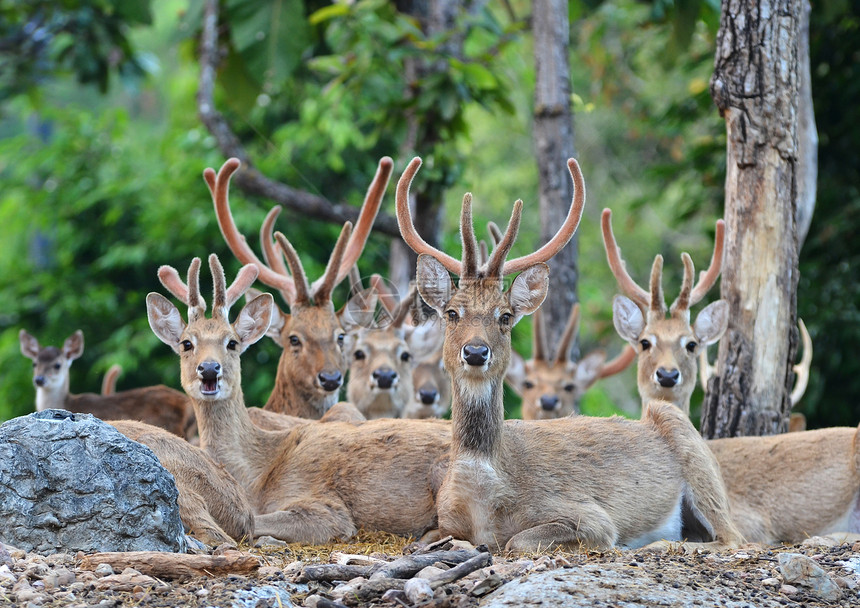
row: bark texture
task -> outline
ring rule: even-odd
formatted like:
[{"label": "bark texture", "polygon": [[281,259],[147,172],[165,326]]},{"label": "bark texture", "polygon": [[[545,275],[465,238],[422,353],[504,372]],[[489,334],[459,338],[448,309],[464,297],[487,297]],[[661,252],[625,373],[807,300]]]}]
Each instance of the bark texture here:
[{"label": "bark texture", "polygon": [[[566,168],[567,159],[575,156],[573,115],[570,101],[571,91],[568,53],[570,40],[568,12],[568,3],[564,0],[536,0],[532,5],[536,80],[533,136],[539,171],[539,201],[541,221],[541,241],[536,247],[548,241],[563,223],[569,208],[572,195],[571,179]],[[549,262],[552,286],[541,309],[546,321],[548,352],[554,352],[573,304],[577,301],[578,261],[578,236],[574,235],[569,244]],[[578,347],[574,345],[574,359],[578,359]],[[582,171],[587,175],[587,164]]]},{"label": "bark texture", "polygon": [[729,328],[720,343],[716,374],[711,379],[702,412],[701,431],[706,438],[773,434],[787,431],[793,375],[791,367],[796,349],[796,329],[797,244],[795,215],[797,202],[798,40],[802,0],[730,0],[723,3],[711,93],[727,125],[727,164],[725,216],[727,226],[726,255],[722,273],[721,295],[730,305]]}]

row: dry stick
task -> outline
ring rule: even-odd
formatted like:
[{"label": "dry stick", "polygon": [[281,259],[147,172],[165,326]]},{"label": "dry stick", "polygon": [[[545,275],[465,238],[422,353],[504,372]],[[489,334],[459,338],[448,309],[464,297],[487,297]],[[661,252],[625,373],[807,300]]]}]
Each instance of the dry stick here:
[{"label": "dry stick", "polygon": [[222,555],[193,555],[152,551],[139,551],[135,552],[107,552],[81,556],[80,569],[93,570],[100,564],[106,563],[119,570],[131,567],[146,575],[162,578],[173,579],[200,576],[216,576],[230,574],[247,574],[257,570],[261,565],[260,559],[253,555],[238,551],[227,551]]},{"label": "dry stick", "polygon": [[366,566],[335,564],[319,564],[305,566],[295,581],[301,583],[312,581],[324,582],[347,581],[357,577],[368,577],[375,566]]},{"label": "dry stick", "polygon": [[483,568],[492,564],[492,555],[488,552],[486,553],[481,553],[454,567],[428,579],[432,590],[442,586],[456,581],[479,569]]},{"label": "dry stick", "polygon": [[380,567],[376,567],[370,578],[372,580],[386,578],[397,578],[401,579],[411,577],[422,569],[437,562],[452,564],[460,564],[479,554],[479,550],[456,550],[454,551],[439,551],[423,554],[406,556],[385,564]]}]

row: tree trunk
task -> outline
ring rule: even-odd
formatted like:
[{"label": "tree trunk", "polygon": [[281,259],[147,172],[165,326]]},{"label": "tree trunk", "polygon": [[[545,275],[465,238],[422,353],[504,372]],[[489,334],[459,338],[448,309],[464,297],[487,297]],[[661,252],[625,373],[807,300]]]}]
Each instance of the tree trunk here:
[{"label": "tree trunk", "polygon": [[772,4],[763,1],[731,0],[723,2],[711,93],[727,125],[727,165],[725,215],[727,225],[726,254],[722,274],[721,295],[730,305],[729,328],[720,343],[716,372],[709,385],[702,412],[701,429],[706,438],[773,434],[787,431],[792,373],[797,337],[795,328],[797,271],[796,207],[797,203],[798,39],[802,0],[778,0]]},{"label": "tree trunk", "polygon": [[[539,170],[539,203],[541,222],[541,246],[553,236],[566,217],[572,196],[572,185],[566,166],[567,159],[575,156],[573,119],[570,98],[571,93],[568,58],[570,37],[569,31],[568,4],[565,0],[542,0],[532,2],[532,27],[533,31],[536,75],[534,121],[534,142]],[[546,323],[548,352],[554,352],[573,304],[577,301],[578,259],[578,238],[575,234],[570,243],[549,262],[552,286],[541,309]],[[587,166],[582,169],[587,174]]]}]

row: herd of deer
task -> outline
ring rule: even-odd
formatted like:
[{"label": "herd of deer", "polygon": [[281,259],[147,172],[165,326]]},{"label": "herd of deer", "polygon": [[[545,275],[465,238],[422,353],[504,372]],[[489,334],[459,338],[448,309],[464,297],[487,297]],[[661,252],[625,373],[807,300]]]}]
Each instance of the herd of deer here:
[{"label": "herd of deer", "polygon": [[[680,293],[667,311],[662,290],[662,257],[656,255],[647,291],[629,276],[612,232],[610,210],[602,212],[602,230],[608,261],[622,293],[613,300],[614,326],[630,345],[611,363],[601,351],[570,362],[569,351],[577,330],[580,308],[574,307],[555,354],[546,351],[546,329],[538,311],[548,291],[548,262],[577,230],[586,196],[578,162],[567,161],[575,192],[565,221],[551,241],[527,256],[506,259],[518,233],[523,203],[516,200],[506,231],[491,230],[495,245],[489,255],[474,235],[470,193],[464,197],[461,213],[462,258],[457,259],[431,246],[416,232],[408,206],[409,188],[422,162],[413,158],[396,185],[396,214],[403,239],[418,255],[416,291],[399,302],[377,275],[366,289],[354,271],[387,186],[394,164],[383,158],[354,227],[346,222],[322,276],[310,284],[291,242],[273,227],[280,208],[271,209],[261,228],[263,260],[258,258],[234,223],[228,201],[229,182],[240,163],[235,158],[204,172],[223,236],[243,267],[230,286],[215,254],[207,259],[214,284],[211,317],[200,291],[200,258],[192,260],[185,282],[174,268],[162,265],[157,274],[164,288],[187,307],[187,321],[171,301],[156,292],[147,295],[147,314],[153,333],[179,355],[183,394],[162,386],[115,392],[107,382],[104,395],[69,395],[68,366],[83,350],[83,335],[76,331],[61,348],[44,347],[22,329],[21,351],[33,360],[38,409],[55,407],[91,413],[110,422],[123,434],[150,447],[178,482],[180,515],[188,531],[209,544],[267,535],[287,541],[316,543],[348,538],[362,528],[431,539],[441,533],[507,551],[623,547],[687,540],[723,548],[747,541],[771,543],[836,531],[860,532],[860,442],[855,428],[833,428],[762,437],[703,440],[689,419],[689,403],[697,378],[697,358],[726,331],[729,306],[719,299],[702,310],[691,324],[690,307],[702,300],[720,275],[725,225],[717,221],[713,259],[696,283],[691,257],[682,253],[684,276]],[[638,387],[643,402],[640,420],[576,416],[576,401],[596,380],[619,371],[638,358]],[[283,348],[272,394],[263,408],[247,407],[241,388],[240,355],[266,334]],[[532,359],[526,360],[511,351],[511,329],[523,316],[536,313]],[[522,396],[524,421],[504,419],[503,382]],[[333,289],[352,272],[350,298],[339,311],[332,304]],[[250,288],[257,279],[280,293],[290,312],[282,313],[271,295]],[[247,302],[231,324],[228,311],[244,294]],[[347,372],[347,402],[337,401]],[[436,315],[414,314],[426,304]],[[441,420],[450,400],[451,420]],[[506,290],[503,278],[516,275]]]}]

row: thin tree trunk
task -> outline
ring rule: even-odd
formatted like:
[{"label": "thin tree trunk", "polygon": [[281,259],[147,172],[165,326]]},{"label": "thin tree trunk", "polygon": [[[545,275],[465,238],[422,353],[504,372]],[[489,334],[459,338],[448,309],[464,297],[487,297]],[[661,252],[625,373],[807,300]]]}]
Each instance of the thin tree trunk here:
[{"label": "thin tree trunk", "polygon": [[729,328],[720,343],[716,374],[710,381],[702,412],[701,429],[705,438],[773,434],[786,431],[790,409],[789,396],[793,379],[791,368],[796,349],[797,242],[795,217],[797,200],[798,40],[802,0],[779,0],[771,4],[765,1],[731,0],[723,3],[711,93],[727,125],[727,164],[725,216],[727,225],[726,252],[720,293],[730,306]]},{"label": "thin tree trunk", "polygon": [[[570,101],[571,92],[568,55],[570,40],[567,0],[537,0],[532,3],[532,14],[536,77],[534,119],[534,142],[539,170],[539,202],[541,221],[541,245],[549,240],[563,223],[570,205],[573,187],[565,164],[568,158],[575,157],[573,116]],[[573,304],[577,301],[578,261],[578,238],[575,234],[570,243],[549,262],[552,286],[541,309],[546,323],[549,352],[554,352]],[[587,176],[587,166],[582,169]]]}]

